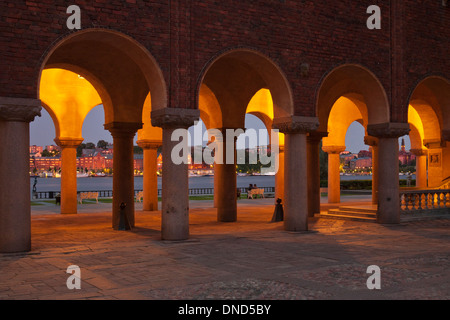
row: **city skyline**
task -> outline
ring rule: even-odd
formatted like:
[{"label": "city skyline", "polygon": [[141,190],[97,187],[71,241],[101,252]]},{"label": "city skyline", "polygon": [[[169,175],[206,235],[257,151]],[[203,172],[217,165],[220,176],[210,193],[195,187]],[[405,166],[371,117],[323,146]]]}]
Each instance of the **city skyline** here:
[{"label": "city skyline", "polygon": [[[87,116],[83,124],[82,132],[84,140],[83,143],[91,142],[96,144],[100,140],[104,140],[110,143],[114,142],[108,130],[103,130],[104,116],[103,106],[99,105],[92,109]],[[36,117],[35,121],[30,123],[30,145],[45,146],[50,145],[54,145],[55,129],[53,122],[48,112],[43,108],[41,112],[41,117]],[[364,129],[361,124],[354,122],[349,127],[346,136],[346,150],[353,153],[357,153],[362,150],[368,150],[370,147],[364,144]],[[246,128],[252,128],[256,130],[265,129],[263,122],[255,116],[248,114],[246,116]],[[252,148],[256,147],[256,145],[245,146],[243,140],[238,138],[237,145],[237,149],[243,149],[247,147]],[[403,137],[405,140],[406,150],[410,150],[410,141],[408,136],[399,137],[399,142]],[[267,145],[267,137],[265,143],[259,143],[259,145]],[[136,145],[137,138],[137,134],[133,140]],[[203,123],[198,123],[206,130]],[[193,127],[191,127],[189,132],[193,133]]]}]

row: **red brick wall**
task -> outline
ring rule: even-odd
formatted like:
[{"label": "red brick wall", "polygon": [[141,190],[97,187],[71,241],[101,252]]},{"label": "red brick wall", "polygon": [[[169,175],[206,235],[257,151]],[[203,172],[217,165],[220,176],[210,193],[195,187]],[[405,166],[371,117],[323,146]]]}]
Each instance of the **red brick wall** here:
[{"label": "red brick wall", "polygon": [[427,76],[435,75],[442,76],[450,81],[450,2],[446,7],[442,6],[442,0],[424,0],[420,1],[412,0],[404,0],[405,12],[404,35],[405,48],[403,57],[405,62],[405,73],[406,77],[402,91],[401,97],[402,99],[401,103],[403,107],[408,103],[409,97],[419,81],[423,80]]},{"label": "red brick wall", "polygon": [[[365,14],[368,5],[357,1],[336,1],[332,2],[314,1],[212,1],[196,1],[196,10],[192,11],[193,19],[194,47],[196,52],[195,71],[200,72],[211,56],[226,48],[245,46],[255,48],[268,56],[278,64],[286,75],[294,93],[294,105],[298,108],[297,113],[301,115],[309,115],[314,114],[316,92],[323,76],[337,66],[346,63],[358,63],[367,67],[379,77],[387,90],[389,90],[389,69],[382,67],[389,64],[389,50],[388,7],[381,5],[384,26],[382,30],[373,31],[366,28],[366,21],[369,15]],[[299,76],[301,63],[308,63],[310,67],[309,77],[304,78]]]},{"label": "red brick wall", "polygon": [[169,41],[169,10],[168,1],[149,1],[135,0],[119,1],[99,0],[89,1],[81,0],[73,1],[51,0],[0,1],[0,96],[15,97],[36,98],[38,78],[42,62],[46,54],[59,39],[72,33],[66,26],[66,21],[69,16],[66,12],[68,6],[76,3],[81,10],[82,29],[96,27],[116,30],[126,34],[138,41],[148,49],[159,63],[166,76],[169,69],[168,51]]},{"label": "red brick wall", "polygon": [[[376,75],[384,87],[392,105],[391,115],[392,121],[404,121],[408,97],[417,82],[426,75],[438,73],[449,78],[450,64],[448,56],[450,33],[450,7],[442,7],[441,0],[389,0],[369,1],[343,0],[339,1],[267,0],[254,1],[246,0],[187,0],[145,1],[141,0],[113,1],[104,0],[86,1],[79,0],[75,2],[81,8],[82,28],[96,27],[109,28],[125,33],[145,46],[160,65],[167,83],[170,106],[193,108],[199,80],[204,69],[215,55],[228,49],[240,47],[253,48],[270,57],[285,73],[293,91],[296,114],[314,116],[315,100],[318,88],[323,77],[335,67],[345,63],[361,64]],[[57,40],[71,33],[66,27],[66,7],[72,2],[57,0],[21,1],[0,1],[0,96],[35,98],[37,94],[38,77],[43,58]],[[372,4],[380,6],[382,14],[382,30],[370,30],[366,29],[367,7]],[[310,69],[308,77],[299,77],[301,63],[309,63]]]}]

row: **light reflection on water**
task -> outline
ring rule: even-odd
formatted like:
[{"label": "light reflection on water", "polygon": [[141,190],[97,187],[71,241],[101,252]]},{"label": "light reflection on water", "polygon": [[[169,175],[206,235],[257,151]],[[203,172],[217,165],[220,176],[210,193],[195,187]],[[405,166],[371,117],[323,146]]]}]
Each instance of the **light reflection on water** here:
[{"label": "light reflection on water", "polygon": [[[77,178],[77,191],[89,191],[112,190],[113,186],[113,177],[96,177],[92,178]],[[275,176],[237,176],[237,187],[246,187],[250,184],[255,184],[259,187],[271,187],[275,186]],[[51,191],[60,192],[60,178],[37,178],[36,191],[40,192]],[[214,180],[214,176],[203,176],[199,177],[189,177],[189,188],[213,188]],[[356,175],[354,176],[341,176],[341,180],[371,180],[371,175],[363,176]],[[135,186],[135,190],[143,190],[143,180],[142,176],[134,177]],[[158,187],[161,188],[161,177],[158,177]],[[32,187],[34,183],[34,178],[30,178],[30,186]],[[406,179],[406,176],[400,176],[399,179]],[[414,174],[411,179],[415,179]]]}]

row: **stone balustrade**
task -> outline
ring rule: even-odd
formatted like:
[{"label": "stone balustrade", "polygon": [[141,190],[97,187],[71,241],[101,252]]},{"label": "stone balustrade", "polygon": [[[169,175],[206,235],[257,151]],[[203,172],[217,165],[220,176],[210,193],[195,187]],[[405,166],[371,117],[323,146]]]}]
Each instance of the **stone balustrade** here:
[{"label": "stone balustrade", "polygon": [[402,213],[425,213],[434,210],[438,210],[445,211],[449,210],[450,206],[450,189],[432,189],[428,190],[409,190],[400,192],[400,209]]}]

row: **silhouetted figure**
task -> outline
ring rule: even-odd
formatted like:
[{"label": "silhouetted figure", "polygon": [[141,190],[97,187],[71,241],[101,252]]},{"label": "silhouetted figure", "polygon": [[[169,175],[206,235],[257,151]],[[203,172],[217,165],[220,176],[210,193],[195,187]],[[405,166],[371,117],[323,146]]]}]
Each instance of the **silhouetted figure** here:
[{"label": "silhouetted figure", "polygon": [[120,217],[118,230],[130,230],[131,228],[127,217],[125,211],[124,211],[127,205],[127,204],[122,202],[120,205]]},{"label": "silhouetted figure", "polygon": [[410,187],[412,182],[412,178],[411,174],[408,174],[406,181],[407,179],[407,186]]},{"label": "silhouetted figure", "polygon": [[277,198],[275,208],[274,214],[272,218],[271,222],[276,222],[283,221],[283,217],[284,213],[283,212],[283,207],[281,203],[283,201],[279,198]]},{"label": "silhouetted figure", "polygon": [[34,181],[32,189],[33,198],[37,198],[36,194],[37,192],[36,183],[37,185],[37,177],[34,177]]}]

